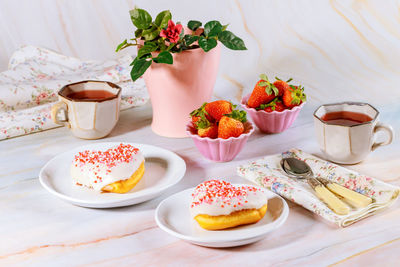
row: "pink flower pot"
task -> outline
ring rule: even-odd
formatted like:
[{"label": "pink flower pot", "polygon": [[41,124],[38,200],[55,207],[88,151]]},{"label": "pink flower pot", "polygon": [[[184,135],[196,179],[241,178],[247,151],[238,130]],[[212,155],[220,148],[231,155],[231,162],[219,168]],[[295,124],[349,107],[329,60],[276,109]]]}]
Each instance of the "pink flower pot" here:
[{"label": "pink flower pot", "polygon": [[211,98],[218,71],[220,56],[220,43],[215,48],[206,53],[200,48],[185,51],[173,54],[173,65],[153,63],[144,75],[145,82],[148,89],[152,104],[153,112],[152,130],[159,135],[167,137],[177,137],[175,138],[187,137],[186,130],[186,126],[190,120],[189,113],[200,106],[205,102],[209,102]]},{"label": "pink flower pot", "polygon": [[250,116],[255,124],[262,132],[269,133],[279,133],[284,131],[290,127],[297,117],[305,102],[298,106],[296,106],[291,109],[287,109],[281,112],[276,111],[268,112],[261,110],[256,110],[255,108],[251,108],[247,106],[247,102],[251,94],[249,94],[242,98],[241,104],[242,106]]},{"label": "pink flower pot", "polygon": [[191,137],[199,151],[204,157],[210,160],[218,162],[227,162],[233,160],[243,148],[247,141],[250,135],[254,132],[254,128],[251,122],[245,122],[244,124],[245,132],[238,137],[231,137],[227,139],[218,138],[214,139],[207,137],[200,137],[197,132],[191,121],[187,126],[186,130],[188,135]]}]

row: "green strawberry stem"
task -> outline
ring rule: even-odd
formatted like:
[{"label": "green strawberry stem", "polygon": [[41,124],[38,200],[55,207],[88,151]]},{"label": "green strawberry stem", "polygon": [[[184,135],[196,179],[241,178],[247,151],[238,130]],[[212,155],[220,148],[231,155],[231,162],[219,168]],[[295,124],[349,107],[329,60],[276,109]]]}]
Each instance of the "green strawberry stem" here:
[{"label": "green strawberry stem", "polygon": [[257,84],[260,86],[266,87],[265,90],[268,95],[270,95],[274,94],[276,97],[279,93],[279,91],[271,82],[270,83],[266,74],[260,74],[259,76],[261,79],[263,81]]},{"label": "green strawberry stem", "polygon": [[247,113],[245,111],[241,110],[233,110],[232,113],[228,114],[224,115],[226,116],[240,121],[243,123],[247,121]]}]

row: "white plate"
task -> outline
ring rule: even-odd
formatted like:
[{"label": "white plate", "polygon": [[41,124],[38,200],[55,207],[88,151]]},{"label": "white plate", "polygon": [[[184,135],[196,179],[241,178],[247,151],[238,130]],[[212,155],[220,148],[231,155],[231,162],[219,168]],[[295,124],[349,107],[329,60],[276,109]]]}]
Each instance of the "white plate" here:
[{"label": "white plate", "polygon": [[191,195],[195,188],[191,188],[175,194],[162,201],[156,209],[155,218],[158,225],[161,229],[174,236],[194,244],[209,247],[230,247],[243,245],[255,242],[265,237],[270,232],[281,226],[286,220],[288,216],[289,210],[288,206],[285,200],[272,192],[268,191],[269,196],[267,213],[260,221],[254,224],[246,225],[224,230],[214,231],[209,231],[202,228],[197,223],[190,215],[189,207],[192,199]]},{"label": "white plate", "polygon": [[108,193],[102,193],[86,188],[74,185],[70,176],[70,168],[73,158],[76,153],[87,149],[94,150],[105,150],[113,146],[120,144],[120,142],[109,142],[105,143],[97,143],[80,147],[61,154],[50,160],[41,170],[39,176],[41,185],[51,193],[64,200],[79,206],[94,208],[108,208],[126,206],[143,202],[149,200],[158,196],[166,190],[180,181],[184,176],[186,169],[186,165],[183,159],[174,153],[170,151],[154,146],[143,144],[129,143],[140,149],[145,158],[145,174],[136,186],[130,191],[124,194]]}]

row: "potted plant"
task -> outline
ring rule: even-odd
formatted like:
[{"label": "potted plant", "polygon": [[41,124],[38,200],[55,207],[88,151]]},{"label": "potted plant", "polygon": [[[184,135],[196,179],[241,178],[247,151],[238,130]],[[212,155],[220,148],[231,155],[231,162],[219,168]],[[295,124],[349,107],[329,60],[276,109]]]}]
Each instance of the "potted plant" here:
[{"label": "potted plant", "polygon": [[180,22],[175,24],[172,20],[171,12],[167,10],[160,12],[153,21],[151,15],[143,9],[136,8],[130,11],[130,16],[133,24],[137,28],[132,39],[125,39],[117,48],[117,52],[130,46],[137,46],[138,50],[137,55],[131,64],[131,77],[133,82],[143,75],[152,103],[153,113],[152,130],[159,135],[170,137],[186,137],[186,124],[190,121],[189,113],[204,102],[208,102],[211,98],[218,70],[220,55],[220,43],[232,50],[247,50],[243,40],[227,30],[227,26],[215,20],[205,23],[203,27],[201,21],[190,20],[185,28]]}]

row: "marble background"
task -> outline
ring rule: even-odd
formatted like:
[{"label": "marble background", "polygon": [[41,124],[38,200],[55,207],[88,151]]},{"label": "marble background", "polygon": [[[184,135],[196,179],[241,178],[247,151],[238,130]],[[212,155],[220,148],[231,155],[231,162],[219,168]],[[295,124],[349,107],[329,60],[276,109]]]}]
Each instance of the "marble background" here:
[{"label": "marble background", "polygon": [[[174,193],[192,186],[209,177],[231,177],[231,182],[243,182],[235,174],[236,166],[268,154],[278,153],[293,147],[298,147],[310,153],[320,153],[314,138],[312,111],[321,103],[348,100],[367,101],[381,110],[381,120],[392,124],[396,132],[400,133],[400,88],[400,1],[380,0],[371,1],[279,0],[205,0],[201,1],[185,0],[152,1],[138,0],[0,0],[0,71],[6,70],[8,59],[13,51],[23,44],[44,46],[66,54],[87,59],[104,59],[118,57],[114,50],[118,43],[134,32],[127,11],[136,5],[149,11],[154,17],[160,10],[171,9],[175,19],[185,23],[191,18],[205,21],[217,18],[223,23],[230,23],[229,28],[244,40],[249,50],[240,53],[223,48],[219,76],[215,89],[215,97],[237,101],[249,91],[262,71],[272,77],[277,74],[282,78],[292,77],[305,86],[309,101],[291,128],[279,135],[266,135],[256,131],[250,138],[245,148],[233,162],[221,164],[213,163],[202,158],[190,139],[168,139],[156,135],[150,131],[151,109],[149,104],[140,108],[122,112],[119,123],[110,136],[95,142],[110,141],[149,143],[175,151],[187,162],[187,173],[181,183],[160,197],[139,205],[110,210],[83,209],[64,202],[47,193],[40,185],[37,178],[40,168],[55,155],[88,142],[73,137],[65,127],[0,142],[0,212],[3,216],[0,225],[0,266],[71,266],[71,262],[100,266],[149,265],[153,266],[195,264],[210,266],[249,264],[284,266],[326,266],[331,263],[340,266],[394,266],[398,261],[400,234],[400,202],[378,216],[374,216],[344,229],[333,228],[302,208],[290,202],[290,215],[284,226],[264,240],[248,246],[230,249],[214,249],[192,246],[165,233],[155,225],[154,210],[162,199]],[[375,151],[363,163],[348,167],[400,187],[400,142],[397,137],[392,145]],[[123,53],[135,53],[133,49]]]},{"label": "marble background", "polygon": [[[366,101],[376,106],[396,105],[400,113],[400,91],[398,87],[400,83],[400,1],[368,1],[346,0],[342,1],[292,0],[279,1],[267,0],[208,0],[202,1],[156,0],[111,0],[1,0],[0,5],[0,70],[5,70],[10,56],[15,49],[24,44],[31,44],[47,47],[66,54],[87,59],[105,59],[119,56],[113,51],[120,41],[132,35],[134,28],[130,20],[128,12],[135,5],[148,10],[154,17],[160,10],[171,9],[174,20],[185,24],[189,19],[197,19],[204,22],[217,18],[224,24],[230,22],[229,29],[244,39],[249,51],[237,52],[223,48],[218,82],[215,89],[215,97],[237,100],[245,93],[249,92],[257,79],[259,73],[266,73],[272,77],[277,74],[283,78],[293,77],[297,81],[305,86],[309,96],[309,101],[313,107],[321,103],[347,100]],[[123,53],[135,53],[134,48]]]}]

